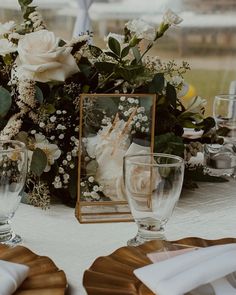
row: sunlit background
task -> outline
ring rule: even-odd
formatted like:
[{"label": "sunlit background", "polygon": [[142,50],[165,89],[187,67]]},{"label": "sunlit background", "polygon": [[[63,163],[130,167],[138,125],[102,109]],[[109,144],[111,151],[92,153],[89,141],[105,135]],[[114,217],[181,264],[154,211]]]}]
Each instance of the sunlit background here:
[{"label": "sunlit background", "polygon": [[[80,34],[88,28],[93,32],[93,44],[100,46],[105,46],[104,37],[110,32],[121,33],[125,23],[130,19],[141,18],[155,24],[159,23],[165,10],[169,8],[181,15],[183,21],[179,26],[172,29],[155,45],[150,54],[157,55],[163,60],[175,59],[178,63],[183,60],[188,61],[191,67],[191,71],[185,75],[186,81],[191,85],[188,97],[196,94],[208,99],[207,114],[211,115],[212,111],[212,100],[216,94],[229,92],[230,85],[236,78],[236,0],[93,0],[37,0],[32,3],[39,7],[47,25],[48,29],[52,30],[61,38],[68,40],[74,35]],[[0,22],[4,22],[10,20],[20,20],[21,16],[17,0],[0,0]]]}]

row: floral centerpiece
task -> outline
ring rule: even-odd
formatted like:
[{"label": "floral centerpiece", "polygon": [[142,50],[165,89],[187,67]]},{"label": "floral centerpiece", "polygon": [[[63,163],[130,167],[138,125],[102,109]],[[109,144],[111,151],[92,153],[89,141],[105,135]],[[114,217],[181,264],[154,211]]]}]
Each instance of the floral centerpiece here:
[{"label": "floral centerpiece", "polygon": [[[20,25],[12,21],[0,25],[0,139],[16,139],[26,143],[29,153],[30,161],[28,178],[25,190],[30,203],[45,208],[49,206],[51,195],[59,195],[66,203],[74,205],[76,200],[79,144],[80,94],[85,93],[158,93],[156,114],[155,150],[160,152],[173,153],[184,156],[188,159],[190,155],[195,155],[201,146],[197,143],[192,144],[186,148],[183,136],[185,127],[203,131],[202,139],[207,138],[208,131],[214,126],[214,120],[210,118],[204,118],[204,105],[206,101],[198,97],[193,98],[192,102],[186,107],[181,99],[187,86],[183,78],[184,73],[190,69],[188,63],[184,62],[179,66],[173,61],[164,63],[157,57],[148,57],[147,53],[172,25],[178,25],[182,20],[171,11],[167,11],[160,25],[155,28],[142,20],[134,20],[127,23],[124,29],[124,35],[108,34],[107,39],[107,48],[102,50],[91,43],[91,34],[87,33],[69,41],[62,40],[46,29],[46,25],[34,6],[31,6],[32,0],[18,0],[23,16],[23,21]],[[97,118],[90,118],[90,122],[96,122]],[[102,116],[98,120],[105,120]]]}]

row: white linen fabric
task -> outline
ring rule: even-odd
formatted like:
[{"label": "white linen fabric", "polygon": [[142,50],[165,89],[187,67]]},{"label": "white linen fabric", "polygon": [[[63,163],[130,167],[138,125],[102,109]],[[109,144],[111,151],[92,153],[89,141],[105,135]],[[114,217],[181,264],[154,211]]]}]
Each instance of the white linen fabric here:
[{"label": "white linen fabric", "polygon": [[[182,295],[202,285],[209,283],[211,283],[216,295],[223,294],[236,294],[236,291],[223,277],[235,271],[236,271],[236,244],[229,244],[227,245],[222,245],[203,248],[180,255],[161,262],[152,264],[136,270],[134,272],[136,276],[156,294],[161,295]],[[231,289],[234,293],[227,293]]]},{"label": "white linen fabric", "polygon": [[87,31],[90,30],[90,19],[88,11],[93,2],[93,0],[77,0],[78,4],[78,12],[76,20],[74,27],[73,36],[75,36],[75,37],[82,33]]},{"label": "white linen fabric", "polygon": [[0,260],[0,294],[3,295],[9,295],[13,294],[26,278],[28,274],[29,268],[28,266],[20,264],[18,264],[6,261]]}]

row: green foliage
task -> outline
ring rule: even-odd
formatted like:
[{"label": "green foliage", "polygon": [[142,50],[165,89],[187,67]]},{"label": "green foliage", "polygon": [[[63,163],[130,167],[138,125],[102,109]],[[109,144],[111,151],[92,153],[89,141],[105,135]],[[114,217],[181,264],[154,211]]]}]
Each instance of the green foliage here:
[{"label": "green foliage", "polygon": [[119,57],[121,53],[121,48],[120,44],[115,38],[111,37],[109,37],[108,42],[109,49],[116,55]]},{"label": "green foliage", "polygon": [[31,162],[30,171],[37,176],[40,177],[44,171],[45,167],[46,169],[47,161],[47,157],[43,150],[36,148],[33,153]]},{"label": "green foliage", "polygon": [[113,73],[116,65],[114,63],[108,62],[97,62],[94,64],[98,71],[104,74],[109,74]]},{"label": "green foliage", "polygon": [[121,58],[122,58],[126,57],[129,53],[130,49],[130,46],[125,46],[127,47],[124,47],[121,53]]},{"label": "green foliage", "polygon": [[164,88],[165,82],[164,74],[162,73],[158,73],[156,74],[155,74],[149,86],[149,92],[152,93],[160,93],[162,92]]},{"label": "green foliage", "polygon": [[94,57],[98,58],[103,52],[99,47],[93,45],[89,45],[89,49],[91,53]]},{"label": "green foliage", "polygon": [[165,133],[167,134],[160,135],[155,137],[155,152],[163,153],[172,154],[180,156],[183,156],[184,148],[184,144],[182,139],[174,134],[175,133]]},{"label": "green foliage", "polygon": [[35,11],[36,7],[37,6],[28,6],[34,1],[32,0],[18,0],[19,5],[20,5],[23,16],[25,20],[28,20],[29,15],[33,12]]},{"label": "green foliage", "polygon": [[0,118],[3,118],[7,114],[10,109],[12,104],[12,100],[10,92],[6,89],[1,86],[0,87]]},{"label": "green foliage", "polygon": [[42,104],[44,100],[43,93],[41,89],[37,86],[36,87],[36,98],[39,103]]}]

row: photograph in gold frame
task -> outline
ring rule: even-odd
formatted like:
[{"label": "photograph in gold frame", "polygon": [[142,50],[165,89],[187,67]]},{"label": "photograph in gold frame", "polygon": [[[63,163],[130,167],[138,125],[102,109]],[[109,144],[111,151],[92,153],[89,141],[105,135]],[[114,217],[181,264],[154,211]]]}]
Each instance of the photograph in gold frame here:
[{"label": "photograph in gold frame", "polygon": [[78,179],[78,195],[76,209],[76,216],[80,223],[111,222],[131,221],[132,218],[126,198],[123,182],[123,157],[128,154],[140,153],[153,151],[154,145],[154,136],[156,95],[152,94],[82,94],[80,100],[80,149]]}]

